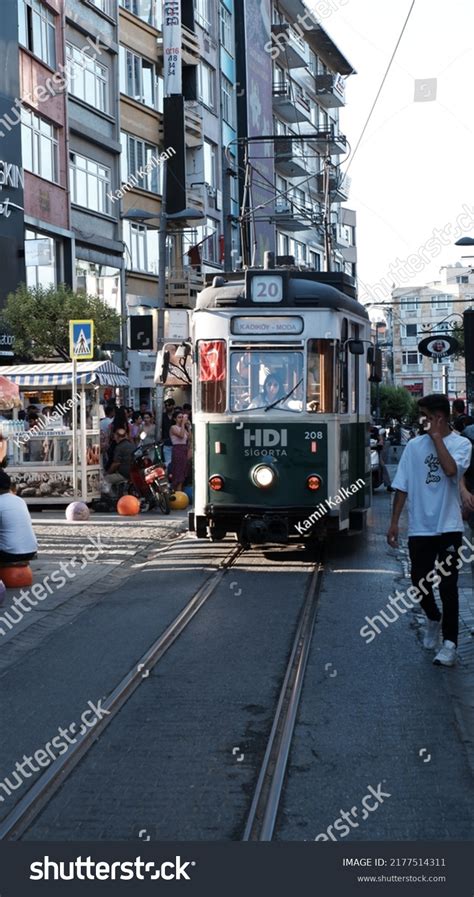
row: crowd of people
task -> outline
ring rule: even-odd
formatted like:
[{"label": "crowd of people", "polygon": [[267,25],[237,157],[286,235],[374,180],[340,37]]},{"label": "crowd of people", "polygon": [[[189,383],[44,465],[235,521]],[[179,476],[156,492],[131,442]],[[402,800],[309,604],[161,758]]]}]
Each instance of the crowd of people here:
[{"label": "crowd of people", "polygon": [[[158,436],[155,416],[145,403],[141,403],[139,411],[135,411],[132,407],[109,405],[104,408],[104,416],[100,423],[100,441],[106,482],[110,484],[127,482],[134,451],[142,439],[156,441]],[[177,406],[173,398],[169,397],[165,399],[161,425],[160,450],[173,490],[181,491],[185,485],[190,485],[192,478],[192,454],[191,405]]]}]

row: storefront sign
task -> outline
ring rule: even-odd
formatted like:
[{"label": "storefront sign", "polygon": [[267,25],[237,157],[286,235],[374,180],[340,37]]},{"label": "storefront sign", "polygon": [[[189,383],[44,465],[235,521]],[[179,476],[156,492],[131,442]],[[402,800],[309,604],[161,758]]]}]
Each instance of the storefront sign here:
[{"label": "storefront sign", "polygon": [[418,351],[426,357],[443,358],[452,355],[458,351],[459,347],[458,341],[453,337],[447,336],[444,334],[433,334],[422,340],[418,345]]},{"label": "storefront sign", "polygon": [[12,201],[11,197],[4,197],[2,192],[4,187],[9,187],[18,190],[19,188],[23,189],[24,183],[23,170],[15,164],[0,159],[0,215],[6,218],[10,217],[12,209],[16,208],[23,212],[23,208]]},{"label": "storefront sign", "polygon": [[182,94],[181,45],[182,41],[181,18],[181,5],[180,0],[164,0],[163,9],[163,30],[164,90],[166,96]]},{"label": "storefront sign", "polygon": [[14,336],[10,332],[3,324],[0,328],[0,356],[14,356]]}]

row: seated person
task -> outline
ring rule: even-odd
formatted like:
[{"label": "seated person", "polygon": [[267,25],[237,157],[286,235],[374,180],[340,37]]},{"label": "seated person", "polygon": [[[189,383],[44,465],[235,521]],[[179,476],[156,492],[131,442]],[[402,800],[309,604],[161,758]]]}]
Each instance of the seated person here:
[{"label": "seated person", "polygon": [[0,469],[0,566],[5,566],[11,563],[26,562],[36,557],[38,545],[33,529],[30,515],[26,503],[22,498],[11,492],[12,485],[10,477],[4,470]]},{"label": "seated person", "polygon": [[123,483],[128,481],[132,457],[135,447],[133,443],[128,437],[125,429],[120,428],[115,431],[114,440],[116,444],[113,456],[113,460],[108,467],[106,471],[105,481],[110,484],[119,483]]},{"label": "seated person", "polygon": [[[293,392],[286,400],[285,397],[290,390],[286,390],[278,374],[274,374],[270,373],[266,378],[263,389],[262,395],[255,397],[249,406],[249,409],[264,408],[277,403],[275,407],[286,408],[286,409],[299,411],[303,408],[301,399],[295,399],[295,395]],[[300,391],[302,384],[299,384],[298,388],[295,392]]]}]

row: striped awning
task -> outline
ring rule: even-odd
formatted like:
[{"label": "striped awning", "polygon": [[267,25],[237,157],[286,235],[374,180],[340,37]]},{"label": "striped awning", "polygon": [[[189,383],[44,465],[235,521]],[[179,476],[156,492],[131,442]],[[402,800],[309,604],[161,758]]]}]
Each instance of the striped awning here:
[{"label": "striped awning", "polygon": [[[5,366],[0,368],[2,374],[20,387],[59,386],[65,386],[72,385],[72,363],[51,363],[49,364],[32,364]],[[127,375],[116,365],[110,361],[93,361],[89,362],[77,362],[77,384],[91,384],[103,386],[127,386],[129,382]]]}]

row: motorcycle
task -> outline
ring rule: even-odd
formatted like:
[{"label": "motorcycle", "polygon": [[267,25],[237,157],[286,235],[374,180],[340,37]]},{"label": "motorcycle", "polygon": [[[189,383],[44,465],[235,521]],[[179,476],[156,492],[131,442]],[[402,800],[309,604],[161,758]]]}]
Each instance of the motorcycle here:
[{"label": "motorcycle", "polygon": [[170,488],[165,465],[162,458],[160,448],[153,438],[148,437],[146,433],[141,433],[140,438],[140,443],[133,453],[129,476],[130,481],[128,493],[136,496],[140,501],[141,511],[145,512],[158,506],[164,515],[170,514]]}]

